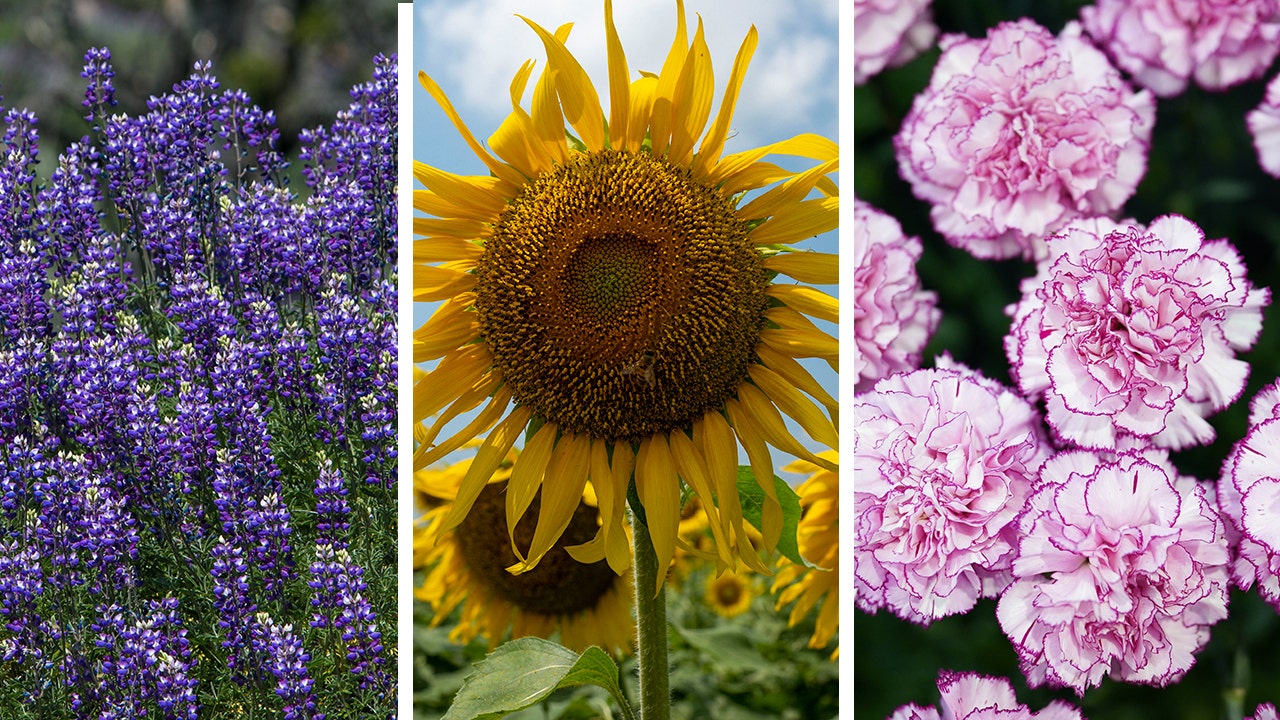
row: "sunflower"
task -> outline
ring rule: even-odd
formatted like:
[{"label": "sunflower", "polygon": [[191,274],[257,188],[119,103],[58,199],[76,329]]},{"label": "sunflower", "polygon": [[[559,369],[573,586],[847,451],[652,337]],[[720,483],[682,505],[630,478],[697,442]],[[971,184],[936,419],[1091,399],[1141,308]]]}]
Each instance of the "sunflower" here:
[{"label": "sunflower", "polygon": [[[812,649],[823,648],[830,642],[838,627],[839,583],[839,543],[838,506],[839,484],[838,474],[804,461],[796,461],[784,467],[786,471],[813,474],[797,489],[804,512],[797,530],[798,549],[804,558],[815,564],[815,568],[804,568],[782,557],[772,588],[775,593],[781,590],[777,602],[778,609],[795,600],[788,624],[794,626],[825,596],[809,645]],[[835,452],[823,452],[823,456],[834,462],[838,459]],[[838,658],[838,644],[831,657]]]},{"label": "sunflower", "polygon": [[[423,584],[415,590],[415,596],[433,607],[433,626],[448,618],[457,606],[462,606],[460,623],[450,632],[450,640],[464,644],[482,635],[495,647],[507,635],[549,637],[558,631],[562,644],[580,652],[595,644],[619,654],[631,648],[634,626],[630,611],[632,593],[630,574],[616,575],[606,562],[578,563],[563,550],[564,543],[587,540],[596,532],[599,520],[596,504],[589,493],[581,498],[559,542],[548,553],[536,570],[515,576],[505,570],[514,560],[503,501],[518,453],[512,449],[480,493],[466,519],[456,527],[446,529],[442,521],[455,501],[460,482],[473,464],[472,457],[442,469],[428,469],[415,473],[415,487],[428,508],[415,529],[414,568],[426,568]],[[538,514],[537,498],[513,535],[527,542]]]},{"label": "sunflower", "polygon": [[719,576],[708,576],[704,594],[704,601],[715,613],[725,618],[731,618],[741,614],[749,608],[756,595],[754,576],[743,573],[725,573]]},{"label": "sunflower", "polygon": [[[541,511],[530,543],[516,546],[512,574],[534,570],[564,532],[588,484],[594,489],[602,519],[597,536],[567,550],[584,563],[604,559],[619,574],[631,565],[622,512],[632,479],[660,567],[667,567],[675,550],[683,480],[704,503],[720,567],[770,572],[747,537],[736,482],[739,443],[766,497],[762,525],[765,548],[772,553],[782,530],[782,514],[772,482],[771,446],[834,471],[836,466],[810,452],[784,423],[783,412],[819,444],[836,448],[838,403],[796,359],[821,358],[837,369],[838,342],[809,318],[837,322],[837,300],[809,285],[836,283],[837,255],[798,250],[791,245],[838,226],[837,145],[807,134],[736,154],[724,155],[737,97],[758,38],[753,26],[740,47],[717,113],[711,118],[713,75],[701,20],[690,42],[682,4],[677,0],[677,34],[660,72],[631,77],[608,2],[604,4],[611,104],[606,116],[594,86],[565,44],[571,24],[550,32],[522,17],[546,47],[547,65],[534,85],[530,110],[520,106],[535,66],[526,61],[510,84],[512,112],[482,148],[436,82],[420,71],[419,79],[491,174],[463,177],[414,161],[415,178],[427,189],[415,191],[415,300],[441,304],[414,335],[414,363],[435,363],[414,385],[415,469],[426,467],[473,438],[487,434],[441,527],[461,524],[518,437],[527,437],[507,487],[506,520],[513,529],[541,491]],[[800,156],[817,163],[807,171],[789,172],[766,159],[774,155]],[[463,413],[473,413],[462,429],[441,435]]]}]

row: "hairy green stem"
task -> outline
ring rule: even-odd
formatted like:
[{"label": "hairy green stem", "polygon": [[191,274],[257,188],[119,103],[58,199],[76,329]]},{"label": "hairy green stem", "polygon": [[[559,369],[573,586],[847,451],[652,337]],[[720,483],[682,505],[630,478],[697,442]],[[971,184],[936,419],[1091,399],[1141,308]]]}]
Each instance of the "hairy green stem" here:
[{"label": "hairy green stem", "polygon": [[647,527],[637,518],[633,519],[634,572],[637,620],[637,656],[639,671],[640,699],[640,720],[670,720],[669,667],[665,588],[654,594],[659,572],[657,558]]}]

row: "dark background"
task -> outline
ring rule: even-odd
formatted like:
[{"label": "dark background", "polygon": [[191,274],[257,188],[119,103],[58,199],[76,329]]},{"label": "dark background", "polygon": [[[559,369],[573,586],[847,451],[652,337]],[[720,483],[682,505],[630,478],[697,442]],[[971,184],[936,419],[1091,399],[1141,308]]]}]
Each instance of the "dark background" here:
[{"label": "dark background", "polygon": [[[995,601],[983,600],[967,615],[948,617],[922,629],[883,611],[873,617],[857,611],[852,619],[854,662],[854,720],[880,719],[910,701],[926,706],[937,701],[936,677],[939,669],[968,670],[1010,678],[1020,700],[1036,712],[1055,697],[1075,704],[1089,720],[1150,719],[1226,719],[1229,698],[1250,715],[1259,702],[1280,703],[1280,616],[1254,593],[1232,592],[1229,619],[1214,626],[1212,639],[1188,675],[1177,685],[1162,689],[1107,681],[1078,699],[1071,690],[1027,690],[1015,654],[995,619]],[[1273,301],[1264,314],[1263,332],[1253,350],[1241,356],[1251,364],[1251,375],[1241,399],[1210,420],[1219,433],[1216,443],[1171,454],[1180,471],[1206,481],[1216,480],[1227,452],[1246,432],[1249,399],[1280,374],[1280,330],[1274,294],[1280,290],[1280,181],[1261,171],[1244,116],[1262,101],[1266,83],[1280,68],[1277,62],[1260,79],[1215,94],[1192,84],[1183,95],[1158,101],[1147,174],[1121,214],[1145,224],[1166,213],[1180,213],[1200,225],[1208,238],[1229,238],[1242,253],[1252,284],[1273,289]],[[886,70],[854,90],[854,186],[856,195],[899,220],[906,234],[921,237],[925,251],[918,268],[923,287],[937,291],[943,319],[923,358],[926,367],[945,349],[956,359],[1012,387],[1002,341],[1011,322],[1002,310],[1019,299],[1018,281],[1033,274],[1032,264],[1020,260],[982,261],[945,243],[930,225],[929,205],[916,199],[898,173],[892,141],[916,94],[926,87],[940,52],[936,48],[901,68]],[[964,0],[936,0],[932,7],[941,34],[958,32],[978,38],[1000,22],[1028,16],[1056,34],[1088,3],[1063,0],[975,3]]]},{"label": "dark background", "polygon": [[243,89],[261,109],[275,111],[284,154],[295,156],[298,130],[332,124],[335,111],[348,107],[350,87],[370,79],[374,54],[396,52],[396,3],[385,0],[6,0],[0,4],[0,92],[3,108],[28,108],[39,117],[42,167],[47,168],[61,150],[88,132],[82,105],[86,81],[80,77],[85,50],[105,45],[111,49],[118,111],[136,115],[145,112],[147,98],[161,94],[189,76],[196,60],[208,60],[223,89]]}]

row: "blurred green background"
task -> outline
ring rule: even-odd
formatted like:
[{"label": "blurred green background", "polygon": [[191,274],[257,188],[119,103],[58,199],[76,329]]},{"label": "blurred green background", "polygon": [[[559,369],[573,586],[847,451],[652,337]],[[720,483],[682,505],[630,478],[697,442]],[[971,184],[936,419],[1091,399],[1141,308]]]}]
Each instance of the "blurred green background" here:
[{"label": "blurred green background", "polygon": [[5,0],[0,5],[0,92],[3,108],[27,108],[38,115],[43,169],[48,167],[62,149],[88,132],[82,105],[86,83],[80,76],[86,49],[105,45],[111,49],[118,110],[134,115],[145,112],[147,98],[164,93],[189,75],[196,60],[210,60],[223,89],[243,89],[260,108],[274,111],[281,134],[281,151],[294,155],[298,130],[332,123],[335,111],[348,107],[350,87],[370,79],[374,54],[394,54],[397,44],[397,5],[390,0],[359,2],[338,0]]},{"label": "blurred green background", "polygon": [[[1162,689],[1109,681],[1078,699],[1071,690],[1027,690],[1014,652],[995,620],[995,601],[982,601],[967,615],[947,618],[924,628],[899,620],[885,610],[873,617],[857,611],[853,618],[855,720],[880,719],[908,701],[924,705],[936,702],[938,669],[969,670],[1011,678],[1020,701],[1037,711],[1055,697],[1074,703],[1089,720],[1154,719],[1217,720],[1231,717],[1227,708],[1240,707],[1249,715],[1260,702],[1280,703],[1280,616],[1254,593],[1232,592],[1229,619],[1214,627],[1212,640],[1188,675],[1178,685]],[[1261,79],[1214,94],[1192,85],[1182,96],[1159,100],[1147,174],[1122,213],[1145,224],[1166,213],[1180,213],[1200,225],[1209,238],[1229,238],[1242,253],[1252,284],[1280,291],[1280,182],[1260,170],[1244,116],[1261,102],[1266,82],[1278,72],[1276,62]],[[926,367],[943,351],[1007,385],[1012,384],[1002,342],[1010,324],[1003,308],[1019,299],[1018,281],[1033,274],[1032,264],[1020,261],[980,261],[946,244],[930,225],[929,205],[916,199],[898,173],[892,141],[916,94],[927,85],[940,52],[936,48],[903,67],[884,71],[854,90],[854,194],[899,220],[906,234],[922,238],[925,252],[917,268],[924,287],[937,291],[943,319],[925,354]],[[1181,472],[1209,482],[1217,478],[1228,450],[1246,431],[1249,399],[1280,374],[1280,330],[1274,298],[1255,349],[1242,355],[1253,367],[1243,397],[1210,420],[1219,433],[1214,444],[1171,454]],[[1001,21],[1029,17],[1056,33],[1088,3],[1060,0],[975,3],[962,0],[935,0],[932,9],[941,34],[960,33],[979,38]]]}]

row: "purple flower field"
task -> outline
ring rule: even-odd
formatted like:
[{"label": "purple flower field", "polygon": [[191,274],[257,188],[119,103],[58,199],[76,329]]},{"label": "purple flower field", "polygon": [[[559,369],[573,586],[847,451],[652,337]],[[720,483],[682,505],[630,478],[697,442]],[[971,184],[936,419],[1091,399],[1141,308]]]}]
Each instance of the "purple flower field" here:
[{"label": "purple flower field", "polygon": [[[8,718],[387,717],[395,714],[396,244],[396,58],[374,57],[371,80],[351,90],[351,105],[326,126],[304,132],[294,168],[278,150],[274,116],[240,91],[221,88],[207,63],[133,115],[115,109],[110,52],[98,48],[85,53],[85,137],[66,148],[40,148],[37,117],[18,109],[3,108],[4,158],[0,165],[0,672],[0,702]],[[56,156],[50,170],[37,174],[37,159]]]}]

